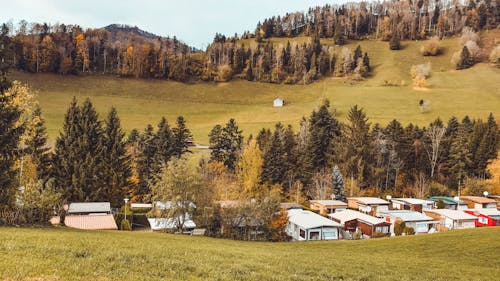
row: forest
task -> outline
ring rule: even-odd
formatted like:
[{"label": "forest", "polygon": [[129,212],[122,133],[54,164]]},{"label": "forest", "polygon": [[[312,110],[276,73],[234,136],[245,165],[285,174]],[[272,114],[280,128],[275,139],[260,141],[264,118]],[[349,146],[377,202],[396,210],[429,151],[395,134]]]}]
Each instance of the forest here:
[{"label": "forest", "polygon": [[[10,58],[16,69],[33,73],[46,72],[65,74],[109,74],[128,77],[174,80],[184,82],[207,81],[228,81],[234,78],[262,82],[292,84],[308,84],[323,77],[336,76],[350,76],[360,79],[369,75],[369,50],[346,50],[341,46],[350,40],[382,40],[390,42],[390,49],[400,49],[399,40],[423,40],[433,37],[441,39],[461,35],[467,26],[474,32],[497,28],[500,22],[500,11],[496,0],[468,1],[466,5],[450,1],[409,0],[401,1],[392,0],[380,2],[362,2],[311,8],[306,12],[297,12],[266,19],[258,23],[254,31],[228,37],[217,33],[212,43],[203,51],[196,50],[174,38],[157,36],[134,27],[114,24],[103,28],[85,29],[77,25],[20,22],[16,25],[11,22],[5,25],[12,40],[8,47],[13,51]],[[273,44],[268,38],[290,38],[287,43]],[[302,43],[295,42],[292,38],[306,35],[309,39]]]}]

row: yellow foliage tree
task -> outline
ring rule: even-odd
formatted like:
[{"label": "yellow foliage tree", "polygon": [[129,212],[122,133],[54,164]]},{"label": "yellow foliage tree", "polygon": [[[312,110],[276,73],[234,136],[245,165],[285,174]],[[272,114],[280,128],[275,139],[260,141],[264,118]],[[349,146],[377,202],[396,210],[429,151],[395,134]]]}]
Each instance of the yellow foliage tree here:
[{"label": "yellow foliage tree", "polygon": [[262,152],[259,148],[255,139],[253,139],[244,149],[241,154],[240,160],[237,164],[237,170],[236,172],[239,185],[240,185],[245,197],[250,198],[255,198],[260,197],[261,193],[261,177],[263,161]]}]

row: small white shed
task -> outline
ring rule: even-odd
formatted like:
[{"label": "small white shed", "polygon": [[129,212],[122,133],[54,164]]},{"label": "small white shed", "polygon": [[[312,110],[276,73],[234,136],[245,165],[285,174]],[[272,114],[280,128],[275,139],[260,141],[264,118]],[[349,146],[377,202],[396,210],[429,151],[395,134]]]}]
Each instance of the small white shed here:
[{"label": "small white shed", "polygon": [[276,107],[283,107],[284,105],[284,100],[282,98],[278,97],[274,99],[273,106]]}]

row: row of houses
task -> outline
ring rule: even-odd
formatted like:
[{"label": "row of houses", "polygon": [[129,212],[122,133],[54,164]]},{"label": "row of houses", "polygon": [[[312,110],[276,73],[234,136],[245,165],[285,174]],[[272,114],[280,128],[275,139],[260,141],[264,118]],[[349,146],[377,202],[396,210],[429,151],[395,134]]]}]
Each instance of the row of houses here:
[{"label": "row of houses", "polygon": [[[500,225],[500,213],[499,209],[500,200],[483,197],[464,196],[459,198],[443,197],[432,197],[427,199],[405,198],[386,198],[389,200],[373,197],[349,197],[345,202],[337,200],[311,200],[308,208],[296,203],[282,203],[281,208],[287,211],[289,221],[285,232],[295,241],[352,239],[354,237],[364,238],[394,236],[396,232],[395,226],[402,223],[407,227],[412,228],[415,234],[425,234],[448,230]],[[114,230],[118,228],[109,202],[92,202],[88,203],[73,203],[69,205],[65,219],[65,225],[74,228],[95,230],[99,229],[108,230]],[[180,218],[148,218],[144,226],[154,231],[174,229],[180,222],[188,233],[192,233],[197,228],[195,223],[188,214]],[[131,203],[130,208],[137,210],[150,210],[154,204]],[[167,210],[171,207],[169,202],[155,202],[154,206],[159,210]],[[237,206],[238,201],[220,201],[220,206],[224,208]],[[57,217],[52,223],[58,223]]]}]

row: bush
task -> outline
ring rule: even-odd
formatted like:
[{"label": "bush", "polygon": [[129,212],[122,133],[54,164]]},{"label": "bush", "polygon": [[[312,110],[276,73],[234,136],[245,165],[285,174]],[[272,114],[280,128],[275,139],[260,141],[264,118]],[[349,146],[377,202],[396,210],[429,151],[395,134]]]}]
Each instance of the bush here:
[{"label": "bush", "polygon": [[230,66],[228,65],[223,65],[219,67],[217,74],[217,79],[215,79],[219,82],[228,82],[232,77],[232,70]]},{"label": "bush", "polygon": [[129,220],[125,219],[124,218],[121,222],[121,230],[127,231],[131,231],[132,230],[131,227]]},{"label": "bush", "polygon": [[400,50],[401,48],[400,39],[398,34],[394,34],[391,38],[389,42],[389,46],[390,50]]},{"label": "bush", "polygon": [[401,221],[396,221],[394,224],[394,232],[396,236],[401,236],[404,232],[404,230],[406,227],[405,223]]},{"label": "bush", "polygon": [[435,36],[436,37],[431,38],[425,45],[421,47],[421,51],[422,55],[427,56],[435,56],[439,54],[440,52],[439,42],[439,38]]},{"label": "bush", "polygon": [[405,234],[406,235],[415,235],[415,230],[411,227],[405,227],[403,230],[403,231]]},{"label": "bush", "polygon": [[489,59],[490,63],[491,63],[497,67],[500,68],[500,45],[497,45],[492,51],[490,54]]}]

